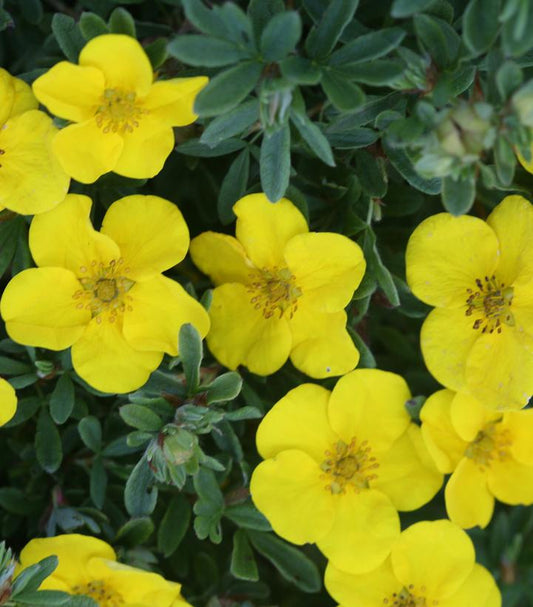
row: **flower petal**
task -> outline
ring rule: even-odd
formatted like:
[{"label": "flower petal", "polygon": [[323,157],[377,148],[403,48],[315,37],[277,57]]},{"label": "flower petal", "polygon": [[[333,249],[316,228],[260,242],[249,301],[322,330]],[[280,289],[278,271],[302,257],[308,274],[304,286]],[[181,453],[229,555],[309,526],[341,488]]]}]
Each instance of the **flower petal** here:
[{"label": "flower petal", "polygon": [[460,392],[455,394],[450,404],[449,413],[451,420],[452,427],[459,439],[464,443],[472,442],[483,428],[496,413],[493,409],[485,405],[468,393]]},{"label": "flower petal", "polygon": [[361,248],[348,238],[340,234],[330,233],[303,233],[295,236],[288,241],[284,253],[285,260],[308,305],[321,312],[335,312],[343,309],[350,301],[355,290],[361,281],[365,272],[366,264]]},{"label": "flower petal", "polygon": [[18,78],[13,78],[14,94],[15,94],[9,117],[11,118],[21,114],[30,110],[37,110],[39,103],[32,91],[32,88],[24,81]]},{"label": "flower petal", "polygon": [[8,284],[4,291],[0,304],[1,313],[5,322],[8,335],[16,342],[37,347],[43,347],[53,350],[61,350],[70,346],[80,338],[91,317],[90,312],[84,308],[79,309],[73,295],[82,287],[72,272],[63,268],[31,268],[16,275]]},{"label": "flower petal", "polygon": [[452,423],[450,410],[455,393],[448,390],[440,390],[429,397],[423,405],[420,415],[422,423],[421,431],[426,446],[439,470],[444,473],[450,473],[454,471],[457,465],[462,458],[468,443],[460,438]]},{"label": "flower petal", "polygon": [[533,465],[533,442],[531,438],[533,435],[533,409],[527,409],[523,411],[510,411],[505,413],[503,418],[502,425],[510,431],[512,438],[512,444],[510,448],[511,453],[514,459],[523,464],[528,465]]},{"label": "flower petal", "polygon": [[209,327],[209,317],[203,306],[186,292],[181,285],[165,276],[160,275],[145,281],[137,282],[127,294],[129,303],[124,315],[123,328],[124,337],[135,350],[162,351],[174,356],[178,355],[178,336],[181,326],[186,323],[191,323],[199,332],[202,338],[207,334]]},{"label": "flower petal", "polygon": [[497,277],[508,286],[516,282],[527,283],[533,280],[533,208],[530,202],[520,195],[506,196],[490,214],[487,220],[488,225],[494,230],[500,245],[500,255],[497,270]]},{"label": "flower petal", "polygon": [[480,401],[490,403],[491,408],[501,409],[525,406],[533,393],[533,356],[525,342],[523,335],[516,331],[511,327],[504,326],[502,333],[484,334],[477,340],[468,357],[466,371],[467,386],[470,392]]},{"label": "flower petal", "polygon": [[[372,450],[383,451],[389,448],[406,430],[410,423],[410,418],[405,408],[405,403],[411,396],[407,384],[399,375],[375,369],[358,369],[342,377],[337,383],[330,397],[328,413],[331,426],[347,444],[354,436],[359,441],[367,440]],[[387,424],[381,422],[386,419]]]},{"label": "flower petal", "polygon": [[319,465],[325,458],[325,451],[331,448],[337,441],[338,437],[330,428],[327,416],[327,409],[330,392],[323,387],[313,384],[302,384],[290,391],[270,409],[259,425],[256,436],[257,450],[263,458],[273,457],[282,451],[289,449],[297,449],[311,455]]},{"label": "flower petal", "polygon": [[351,491],[337,495],[335,515],[332,528],[325,537],[317,542],[318,547],[332,563],[336,567],[346,572],[359,574],[369,572],[380,566],[390,553],[393,544],[400,534],[400,524],[397,512],[387,496],[378,491],[368,489],[358,493]]},{"label": "flower petal", "polygon": [[464,528],[470,528],[477,525],[484,529],[491,520],[494,508],[494,498],[487,485],[487,475],[481,471],[474,461],[465,456],[459,463],[456,469],[448,481],[445,491],[446,510],[451,521]]},{"label": "flower petal", "polygon": [[[86,583],[91,580],[88,571],[88,565],[93,558],[103,558],[115,561],[116,556],[112,547],[102,540],[89,536],[77,534],[66,534],[53,537],[33,539],[22,549],[19,559],[21,565],[24,569],[51,555],[57,555],[59,563],[52,576],[62,581],[70,588],[76,585]],[[51,589],[55,587],[47,584],[48,579],[39,588],[44,589]]]},{"label": "flower petal", "polygon": [[250,300],[251,296],[244,285],[229,282],[214,289],[212,302],[209,311],[211,327],[207,340],[210,349],[214,355],[222,364],[231,369],[236,369],[239,364],[246,365],[251,372],[261,375],[268,375],[278,370],[287,361],[292,344],[291,334],[286,319],[274,317],[265,318],[260,310],[256,310]]},{"label": "flower petal", "polygon": [[466,533],[448,520],[429,521],[415,523],[403,532],[393,547],[391,555],[392,567],[397,579],[407,587],[411,584],[416,588],[426,587],[428,595],[437,600],[447,598],[456,593],[470,574],[474,566],[475,554],[472,542]]},{"label": "flower petal", "polygon": [[244,249],[237,239],[228,235],[209,231],[201,234],[191,241],[190,252],[193,262],[203,273],[208,275],[215,285],[231,282],[248,283],[250,279],[250,275],[254,270],[253,266],[246,257]]},{"label": "flower petal", "polygon": [[150,375],[159,365],[163,357],[163,352],[136,351],[132,348],[125,339],[122,333],[121,323],[112,323],[104,319],[99,323],[97,317],[90,322],[82,336],[72,347],[72,360],[74,368],[80,377],[93,387],[103,392],[116,393],[126,393],[137,389],[145,383]]},{"label": "flower petal", "polygon": [[482,566],[476,563],[470,574],[457,591],[447,599],[438,602],[439,607],[462,607],[475,605],[477,607],[501,607],[502,601],[500,592],[491,574]]},{"label": "flower petal", "polygon": [[209,79],[203,76],[188,78],[178,78],[167,80],[158,81],[154,83],[143,105],[158,119],[165,122],[171,126],[185,126],[190,124],[196,120],[197,116],[193,111],[193,106],[197,95],[207,84]]},{"label": "flower petal", "polygon": [[157,196],[145,195],[131,195],[115,201],[109,208],[103,220],[101,232],[112,238],[119,247],[125,266],[131,268],[127,275],[136,280],[144,280],[155,276],[179,263],[185,257],[189,243],[189,231],[181,213],[177,206],[169,201]]},{"label": "flower petal", "polygon": [[328,313],[316,312],[302,303],[289,322],[292,335],[293,347],[290,354],[291,361],[296,367],[307,375],[314,378],[322,378],[342,375],[354,369],[359,360],[359,353],[352,340],[346,328],[347,315],[344,311]]},{"label": "flower petal", "polygon": [[401,511],[412,511],[427,503],[436,495],[443,483],[443,475],[438,471],[430,457],[423,442],[420,428],[414,424],[410,424],[408,429],[391,447],[387,452],[379,456],[379,467],[376,472],[378,478],[370,483],[373,489],[377,489],[389,497],[396,508]]},{"label": "flower petal", "polygon": [[133,131],[121,133],[123,141],[123,148],[113,169],[117,174],[132,178],[141,179],[154,177],[161,171],[175,144],[174,134],[171,127],[149,115],[139,118],[138,126],[133,128]]},{"label": "flower petal", "polygon": [[509,505],[529,505],[533,504],[533,466],[520,463],[514,460],[510,456],[500,461],[496,459],[492,461],[487,473],[487,480],[489,489],[498,500]]},{"label": "flower petal", "polygon": [[331,493],[325,488],[320,467],[310,456],[301,451],[291,449],[277,454],[274,458],[262,462],[254,471],[250,485],[251,496],[256,506],[268,519],[277,534],[296,544],[302,544],[319,540],[325,536],[331,527],[334,514],[334,499]]},{"label": "flower petal", "polygon": [[258,269],[266,268],[283,267],[285,263],[283,255],[286,244],[295,235],[308,232],[307,222],[302,214],[292,202],[284,198],[272,204],[263,193],[249,195],[242,198],[234,205],[233,210],[237,217],[236,228],[236,236],[244,248],[249,258]]},{"label": "flower petal", "polygon": [[107,236],[99,233],[91,226],[90,215],[92,200],[85,195],[69,194],[61,204],[49,211],[33,218],[29,232],[29,244],[32,255],[36,263],[40,266],[55,266],[69,269],[78,276],[83,276],[91,267],[101,263],[106,267],[113,259],[117,260],[120,256],[120,251],[116,244]]},{"label": "flower petal", "polygon": [[421,348],[425,363],[431,374],[442,384],[446,387],[458,391],[466,387],[465,374],[467,360],[474,345],[481,333],[472,328],[472,321],[461,309],[434,309],[428,316],[424,322],[421,331]]},{"label": "flower petal", "polygon": [[6,424],[15,414],[17,407],[17,398],[14,388],[5,380],[0,377],[0,400],[1,404],[0,413],[0,426]]},{"label": "flower petal", "polygon": [[14,103],[15,93],[14,78],[4,69],[0,67],[0,126],[4,124],[9,118]]},{"label": "flower petal", "polygon": [[104,76],[100,70],[93,67],[84,67],[63,61],[56,64],[44,74],[33,82],[33,91],[38,100],[53,114],[67,120],[75,122],[85,122],[94,116],[103,96],[105,85]]},{"label": "flower petal", "polygon": [[475,286],[475,279],[493,275],[498,259],[498,241],[492,229],[480,219],[465,215],[456,217],[444,212],[425,219],[415,230],[409,240],[406,253],[406,266],[407,280],[414,294],[423,301],[433,306],[457,308],[465,305],[467,297],[467,289]]},{"label": "flower petal", "polygon": [[153,71],[149,60],[143,48],[137,40],[131,36],[119,34],[104,34],[91,39],[82,50],[79,57],[79,66],[91,66],[96,68],[104,74],[105,80],[105,88],[117,88],[129,92],[135,92],[137,96],[144,97],[149,93],[153,79]]},{"label": "flower petal", "polygon": [[52,122],[51,118],[44,113],[36,110],[31,110],[10,119],[0,130],[0,148],[4,151],[1,157],[0,184],[0,205],[21,214],[27,215],[40,213],[51,209],[63,200],[69,188],[70,179],[52,153],[51,142],[57,131]]},{"label": "flower petal", "polygon": [[93,118],[85,122],[70,125],[60,130],[55,137],[52,143],[53,150],[66,173],[81,183],[93,183],[102,175],[114,169],[122,150],[124,140],[116,133],[104,133],[97,125]]},{"label": "flower petal", "polygon": [[384,599],[390,599],[394,593],[399,594],[403,588],[394,575],[389,558],[387,558],[384,563],[374,570],[360,575],[350,574],[338,569],[330,562],[326,567],[324,583],[330,595],[343,607],[373,607],[385,605]]}]

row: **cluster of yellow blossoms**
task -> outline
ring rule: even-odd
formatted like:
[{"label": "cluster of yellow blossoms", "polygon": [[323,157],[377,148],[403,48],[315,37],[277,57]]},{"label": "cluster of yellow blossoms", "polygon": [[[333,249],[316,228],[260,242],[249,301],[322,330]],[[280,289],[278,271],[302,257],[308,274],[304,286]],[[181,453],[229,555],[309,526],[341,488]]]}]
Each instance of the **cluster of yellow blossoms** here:
[{"label": "cluster of yellow blossoms", "polygon": [[[500,607],[501,597],[490,574],[475,562],[473,545],[462,528],[488,525],[496,499],[509,504],[533,504],[533,416],[524,408],[533,392],[533,208],[520,196],[507,197],[485,221],[471,216],[455,217],[445,213],[428,218],[414,231],[407,249],[407,280],[414,294],[435,308],[424,322],[420,344],[429,371],[447,388],[431,396],[421,411],[421,427],[412,421],[404,405],[412,397],[403,378],[385,371],[355,368],[360,356],[347,331],[346,309],[367,268],[360,247],[343,235],[310,232],[303,214],[286,198],[272,205],[262,193],[248,195],[235,203],[236,237],[207,231],[191,241],[190,251],[193,261],[215,284],[209,313],[177,283],[161,274],[183,260],[189,248],[188,228],[175,204],[155,196],[128,196],[111,204],[98,232],[90,221],[91,199],[67,192],[70,177],[88,184],[110,170],[128,177],[150,178],[160,171],[173,146],[172,127],[192,123],[194,97],[208,81],[205,77],[156,81],[142,47],[129,36],[105,35],[92,39],[80,53],[79,66],[62,61],[33,83],[34,96],[54,114],[70,122],[58,131],[24,84],[0,71],[4,99],[0,145],[2,205],[18,213],[33,214],[28,243],[37,267],[19,272],[7,286],[0,307],[9,336],[19,343],[56,350],[72,347],[73,368],[89,385],[106,392],[124,393],[141,387],[166,354],[178,355],[178,328],[191,322],[206,339],[212,354],[230,370],[242,365],[261,376],[275,372],[288,360],[313,379],[342,376],[331,392],[316,384],[301,384],[276,403],[259,426],[256,445],[264,461],[253,471],[251,497],[279,535],[295,543],[314,542],[329,560],[325,578],[328,591],[345,607]],[[33,540],[20,555],[23,568],[52,553],[59,555],[59,567],[44,587],[93,596],[100,606],[182,604],[179,588],[158,576],[119,565],[111,548],[97,539],[68,535],[46,540]],[[414,511],[430,501],[443,485],[443,474],[451,474],[444,493],[450,521],[420,522],[401,532],[398,511]],[[14,395],[5,383],[1,423],[14,414]],[[130,597],[135,579],[147,598]]]}]

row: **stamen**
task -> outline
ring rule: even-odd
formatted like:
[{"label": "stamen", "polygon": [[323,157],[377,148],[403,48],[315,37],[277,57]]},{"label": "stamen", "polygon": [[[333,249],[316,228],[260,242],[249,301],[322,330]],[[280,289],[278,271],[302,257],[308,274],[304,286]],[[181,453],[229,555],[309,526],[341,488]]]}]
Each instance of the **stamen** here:
[{"label": "stamen", "polygon": [[138,127],[141,116],[147,114],[148,110],[141,107],[136,100],[136,94],[133,92],[125,91],[118,88],[112,89],[105,89],[100,105],[96,112],[96,122],[98,127],[102,129],[104,133],[123,133],[133,132],[134,128]]},{"label": "stamen", "polygon": [[[424,586],[420,587],[420,593],[415,592],[415,586],[411,583],[408,587],[404,587],[400,592],[394,593],[388,597],[383,599],[383,605],[390,607],[428,607],[428,603],[426,597],[424,595],[426,590]],[[438,605],[438,601],[434,600],[430,602],[432,606]]]},{"label": "stamen", "polygon": [[483,281],[478,278],[475,280],[478,290],[467,289],[467,294],[465,315],[470,316],[474,315],[477,316],[472,325],[473,330],[481,329],[482,333],[502,333],[502,325],[513,326],[515,325],[514,317],[510,309],[514,294],[513,287],[507,286],[503,283],[497,281],[495,274],[490,277],[485,276]]},{"label": "stamen", "polygon": [[485,425],[483,429],[479,431],[476,437],[468,446],[465,451],[465,456],[473,460],[481,471],[488,469],[494,461],[498,461],[502,462],[509,459],[510,455],[509,451],[512,444],[512,438],[508,429],[501,427],[501,418]]},{"label": "stamen", "polygon": [[120,594],[114,589],[110,587],[104,581],[96,580],[85,584],[76,585],[72,587],[72,593],[75,595],[84,595],[94,599],[99,607],[123,607],[125,602]]},{"label": "stamen", "polygon": [[297,300],[302,294],[300,288],[296,285],[294,277],[288,268],[279,268],[275,267],[271,269],[264,268],[256,273],[250,274],[250,280],[247,290],[254,296],[249,300],[257,310],[262,310],[263,316],[268,319],[276,315],[281,319],[286,312],[290,319],[298,309]]},{"label": "stamen", "polygon": [[376,458],[371,455],[371,449],[366,440],[358,444],[355,436],[348,445],[340,440],[334,445],[333,449],[325,451],[325,459],[320,466],[325,474],[320,477],[328,481],[325,487],[334,494],[346,493],[346,487],[351,487],[357,493],[369,487],[370,482],[379,477],[374,471],[380,466]]}]

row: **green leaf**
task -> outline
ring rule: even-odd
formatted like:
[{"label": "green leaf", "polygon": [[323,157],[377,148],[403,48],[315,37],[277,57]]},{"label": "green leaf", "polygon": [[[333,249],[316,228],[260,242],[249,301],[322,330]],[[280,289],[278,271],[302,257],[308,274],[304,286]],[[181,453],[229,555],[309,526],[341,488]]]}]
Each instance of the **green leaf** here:
[{"label": "green leaf", "polygon": [[62,605],[66,605],[70,602],[71,596],[65,592],[54,590],[40,590],[32,592],[26,592],[16,597],[17,604],[25,605],[29,605],[32,607],[59,607]]},{"label": "green leaf", "polygon": [[259,576],[257,566],[246,532],[242,530],[238,530],[234,533],[233,540],[233,549],[231,558],[230,571],[235,578],[253,581],[259,581]]},{"label": "green leaf", "polygon": [[55,423],[62,424],[68,419],[72,412],[75,401],[75,395],[74,386],[68,373],[64,373],[58,380],[50,397],[50,413]]},{"label": "green leaf", "polygon": [[37,412],[41,405],[41,399],[38,397],[27,397],[19,400],[17,404],[17,408],[13,418],[3,426],[5,428],[14,427],[24,422],[32,417]]},{"label": "green leaf", "polygon": [[508,56],[519,57],[533,47],[533,38],[530,33],[533,29],[533,3],[529,0],[520,0],[518,10],[509,19],[505,20],[502,26],[502,32],[501,37],[503,52]]},{"label": "green leaf", "polygon": [[334,126],[330,129],[332,130],[326,129],[325,134],[332,147],[339,149],[356,149],[366,147],[377,141],[379,137],[379,133],[371,129],[362,127],[356,127],[337,132],[337,130]]},{"label": "green leaf", "polygon": [[500,95],[503,101],[505,101],[522,85],[523,79],[523,72],[519,66],[513,61],[508,60],[504,62],[497,71],[495,80]]},{"label": "green leaf", "polygon": [[305,46],[309,56],[320,59],[326,57],[332,50],[342,34],[345,28],[352,19],[358,6],[358,0],[331,0],[327,3],[327,7],[322,16],[320,22],[313,28],[307,38]]},{"label": "green leaf", "polygon": [[127,35],[136,39],[136,31],[134,19],[127,10],[121,7],[118,7],[113,10],[110,16],[108,24],[111,33]]},{"label": "green leaf", "polygon": [[35,447],[37,460],[42,469],[50,474],[56,471],[59,467],[63,458],[62,449],[61,438],[55,425],[46,410],[42,409],[38,417],[35,439]]},{"label": "green leaf", "polygon": [[262,31],[272,18],[275,15],[285,10],[285,4],[283,0],[250,0],[247,11],[252,23],[254,32],[256,39],[260,39]]},{"label": "green leaf", "polygon": [[355,153],[355,157],[357,162],[357,174],[362,188],[371,198],[381,198],[386,195],[387,187],[387,176],[382,158],[377,158],[366,151],[361,150]]},{"label": "green leaf", "polygon": [[232,209],[234,204],[246,193],[249,176],[250,162],[250,153],[248,148],[245,148],[232,162],[222,182],[219,193],[217,204],[217,210],[219,218],[222,224],[226,225],[234,221],[236,217]]},{"label": "green leaf", "polygon": [[458,35],[450,25],[441,19],[422,14],[418,14],[413,18],[414,26],[417,37],[423,47],[431,56],[438,67],[442,68],[446,68],[452,65],[456,60],[461,41]]},{"label": "green leaf", "polygon": [[424,179],[415,171],[411,160],[404,149],[400,148],[395,148],[388,143],[387,138],[383,138],[382,141],[383,148],[394,168],[405,178],[408,183],[417,189],[427,194],[434,195],[440,193],[442,186],[442,182],[440,178]]},{"label": "green leaf", "polygon": [[457,216],[468,212],[472,206],[475,198],[475,177],[473,172],[465,178],[456,180],[449,176],[444,178],[442,184],[442,199],[443,205],[447,211]]},{"label": "green leaf", "polygon": [[308,593],[315,593],[319,591],[321,587],[321,578],[318,570],[315,564],[298,549],[277,538],[270,534],[253,531],[249,531],[248,534],[254,548],[274,565],[281,575],[290,582],[294,584],[301,590]]},{"label": "green leaf", "polygon": [[109,29],[105,21],[99,16],[91,12],[83,12],[80,17],[78,24],[81,33],[87,42],[88,41],[97,36],[109,33]]},{"label": "green leaf", "polygon": [[243,148],[247,145],[246,142],[238,139],[226,139],[214,147],[202,143],[197,139],[190,140],[176,147],[176,151],[181,154],[197,157],[209,158],[223,156],[239,150]]},{"label": "green leaf", "polygon": [[487,51],[491,46],[497,36],[500,25],[499,21],[500,5],[500,0],[471,0],[465,10],[463,16],[463,38],[467,47],[477,55]]},{"label": "green leaf", "polygon": [[434,3],[434,0],[394,0],[391,9],[391,16],[395,18],[401,18],[408,17],[424,10]]},{"label": "green leaf", "polygon": [[224,503],[223,496],[213,471],[203,467],[201,467],[193,478],[193,482],[198,498],[193,508],[196,517],[194,523],[194,529],[196,534],[199,539],[206,539],[208,536],[213,543],[220,543],[222,538],[220,520],[223,513]]},{"label": "green leaf", "polygon": [[322,76],[322,72],[319,66],[315,63],[307,58],[296,55],[293,55],[282,60],[279,65],[282,74],[288,81],[298,84],[311,85],[319,83]]},{"label": "green leaf", "polygon": [[271,134],[264,134],[261,146],[259,167],[260,165],[260,171],[261,183],[263,190],[271,202],[277,202],[285,193],[289,184],[291,160],[290,153],[290,130],[288,125],[285,125],[280,128]]},{"label": "green leaf", "polygon": [[51,25],[52,31],[62,51],[69,61],[77,64],[79,53],[85,44],[85,40],[77,24],[73,18],[61,13],[55,13],[52,19]]},{"label": "green leaf", "polygon": [[17,4],[24,18],[30,23],[35,25],[41,22],[43,15],[43,8],[41,0],[19,0]]},{"label": "green leaf", "polygon": [[394,85],[395,81],[403,75],[405,68],[403,64],[397,61],[391,60],[376,60],[366,64],[356,64],[343,68],[343,73],[351,80],[373,86],[390,86]]},{"label": "green leaf", "polygon": [[247,51],[242,49],[233,43],[225,40],[199,35],[179,35],[168,43],[168,50],[169,54],[186,64],[194,66],[218,67],[235,64],[244,59],[249,59],[251,54]]},{"label": "green leaf", "polygon": [[22,490],[14,487],[0,487],[0,505],[2,509],[10,513],[20,515],[18,516],[30,514],[32,507],[27,497]]},{"label": "green leaf", "polygon": [[163,554],[167,558],[174,553],[183,539],[188,529],[191,516],[191,507],[187,500],[182,496],[177,496],[172,498],[158,528],[158,533],[157,544],[158,548]]},{"label": "green leaf", "polygon": [[347,81],[345,77],[330,70],[323,72],[321,83],[325,93],[332,104],[341,111],[350,111],[361,105],[365,101],[365,96],[361,88],[357,85]]},{"label": "green leaf", "polygon": [[28,373],[33,370],[31,366],[26,363],[17,360],[2,356],[0,356],[0,375],[20,375]]},{"label": "green leaf", "polygon": [[99,420],[93,416],[87,416],[80,420],[78,427],[78,431],[84,444],[95,453],[99,452],[102,446],[102,429]]},{"label": "green leaf", "polygon": [[329,60],[329,65],[334,66],[353,64],[369,61],[379,58],[389,53],[400,45],[406,34],[404,30],[398,27],[393,27],[372,32],[359,37],[343,46],[332,54]]},{"label": "green leaf", "polygon": [[326,164],[329,166],[335,166],[335,162],[329,142],[318,126],[308,118],[306,114],[292,110],[290,115],[292,123],[295,125],[299,133],[309,146],[312,152]]},{"label": "green leaf", "polygon": [[153,522],[147,515],[146,517],[132,518],[120,527],[115,537],[115,541],[134,548],[147,541],[153,533],[155,527]]},{"label": "green leaf", "polygon": [[167,46],[167,39],[163,38],[159,38],[154,41],[146,46],[144,49],[149,59],[151,64],[154,71],[161,67],[168,57]]},{"label": "green leaf", "polygon": [[158,492],[157,487],[153,486],[154,478],[147,461],[144,456],[137,464],[132,471],[126,483],[124,494],[124,502],[128,513],[133,517],[149,516],[155,508],[157,501]]},{"label": "green leaf", "polygon": [[392,306],[396,307],[400,305],[399,294],[391,274],[382,261],[377,246],[376,237],[374,232],[369,225],[364,235],[363,249],[367,262],[369,275],[374,276],[382,290]]},{"label": "green leaf", "polygon": [[208,387],[207,390],[207,403],[210,404],[217,402],[224,402],[232,400],[237,397],[241,390],[242,386],[242,378],[237,372],[231,371],[218,376]]},{"label": "green leaf", "polygon": [[182,0],[182,5],[187,19],[200,31],[215,37],[226,38],[229,34],[228,30],[224,23],[216,13],[205,6],[201,0]]},{"label": "green leaf", "polygon": [[236,107],[254,88],[262,71],[262,65],[257,62],[243,62],[218,74],[208,84],[198,95],[195,100],[194,111],[202,117],[216,116],[224,113]]},{"label": "green leaf", "polygon": [[10,264],[14,256],[17,247],[18,239],[26,237],[27,239],[26,228],[23,217],[18,216],[13,219],[8,220],[0,223],[0,276],[2,276]]},{"label": "green leaf", "polygon": [[238,409],[232,411],[228,411],[224,416],[226,420],[233,421],[243,420],[250,419],[260,419],[263,415],[261,411],[255,407],[249,406],[245,406]]},{"label": "green leaf", "polygon": [[260,49],[263,59],[269,62],[276,62],[281,60],[294,50],[301,36],[302,30],[302,24],[299,14],[295,11],[287,11],[275,14],[268,23],[263,31],[261,38]]},{"label": "green leaf", "polygon": [[263,514],[259,512],[252,502],[244,503],[226,507],[224,511],[224,516],[230,520],[239,527],[249,529],[260,531],[271,531],[271,527],[270,524]]},{"label": "green leaf", "polygon": [[100,509],[103,507],[105,501],[108,477],[101,456],[96,456],[93,461],[90,474],[90,496],[96,507]]},{"label": "green leaf", "polygon": [[358,368],[376,368],[377,364],[376,360],[372,352],[369,347],[356,331],[353,330],[349,332],[360,355],[359,363],[358,364]]},{"label": "green leaf", "polygon": [[496,171],[499,181],[505,186],[510,186],[513,179],[516,166],[516,158],[513,147],[506,137],[500,134],[496,139],[494,147],[494,155],[496,167]]},{"label": "green leaf", "polygon": [[18,597],[18,595],[27,592],[32,592],[37,590],[45,579],[54,572],[58,565],[58,557],[54,555],[45,558],[36,563],[24,568],[13,581],[12,590],[12,597]]},{"label": "green leaf", "polygon": [[213,148],[222,142],[234,136],[239,136],[255,122],[259,120],[259,104],[257,99],[253,99],[240,105],[231,111],[212,120],[205,129],[199,141]]},{"label": "green leaf", "polygon": [[119,407],[119,413],[123,420],[129,425],[142,431],[149,432],[155,432],[160,430],[163,426],[163,422],[159,416],[148,407],[146,406],[134,404],[127,404]]},{"label": "green leaf", "polygon": [[194,393],[197,389],[199,385],[199,377],[200,367],[203,356],[203,350],[202,339],[197,329],[191,323],[186,323],[180,328],[178,341],[179,347],[179,352],[184,372],[189,393]]}]

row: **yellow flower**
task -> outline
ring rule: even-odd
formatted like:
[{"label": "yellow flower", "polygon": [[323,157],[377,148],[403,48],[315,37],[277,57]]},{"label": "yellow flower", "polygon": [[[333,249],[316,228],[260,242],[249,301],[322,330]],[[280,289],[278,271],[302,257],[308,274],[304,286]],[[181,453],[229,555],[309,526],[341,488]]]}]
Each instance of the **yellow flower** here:
[{"label": "yellow flower", "polygon": [[416,509],[429,501],[442,486],[442,475],[438,472],[424,446],[419,428],[411,421],[404,405],[411,395],[405,381],[398,375],[374,369],[354,370],[340,379],[332,392],[314,384],[304,384],[292,390],[273,407],[260,424],[257,434],[257,449],[264,460],[254,471],[251,481],[251,496],[258,509],[267,517],[276,533],[296,544],[313,543],[339,568],[356,573],[370,570],[380,565],[389,554],[392,544],[400,532],[397,510],[407,511]]},{"label": "yellow flower", "polygon": [[29,235],[29,246],[38,268],[31,268],[16,275],[6,287],[0,303],[0,310],[10,337],[19,343],[56,350],[72,347],[72,363],[79,375],[93,387],[106,392],[126,392],[139,388],[161,361],[164,352],[177,356],[177,336],[181,324],[192,323],[204,337],[209,327],[209,317],[202,307],[178,283],[160,274],[184,259],[189,243],[188,229],[178,208],[167,200],[154,196],[132,195],[114,202],[106,212],[100,233],[94,230],[89,219],[91,201],[87,196],[69,195],[58,207],[33,219]]},{"label": "yellow flower", "polygon": [[0,427],[12,419],[15,414],[17,406],[17,399],[15,391],[9,383],[0,377]]},{"label": "yellow flower", "polygon": [[340,375],[353,369],[358,362],[359,354],[346,329],[346,314],[344,310],[365,273],[365,262],[361,249],[345,236],[329,233],[309,233],[305,218],[289,200],[284,198],[273,204],[262,193],[245,196],[235,204],[233,210],[237,216],[236,237],[210,232],[203,233],[191,242],[191,255],[195,264],[212,279],[215,285],[210,312],[212,327],[207,339],[210,350],[221,363],[232,370],[242,363],[255,373],[265,375],[275,372],[290,358],[294,365],[309,376],[319,378]]},{"label": "yellow flower", "polygon": [[533,505],[533,410],[509,411],[502,413],[491,411],[470,396],[445,390],[441,390],[429,397],[421,411],[422,433],[428,449],[440,471],[452,474],[445,488],[445,497],[448,516],[452,521],[465,528],[477,526],[486,527],[492,518],[495,498],[507,504]]},{"label": "yellow flower", "polygon": [[189,607],[187,603],[180,594],[181,585],[165,580],[161,575],[118,563],[113,548],[105,542],[96,538],[77,534],[67,534],[59,536],[32,540],[23,548],[17,573],[49,556],[56,555],[59,562],[57,568],[39,587],[43,590],[59,590],[74,595],[85,595],[94,599],[99,607]]},{"label": "yellow flower", "polygon": [[492,212],[486,222],[471,216],[454,217],[445,213],[432,216],[421,223],[410,237],[406,257],[408,282],[414,294],[425,302],[435,307],[423,324],[421,335],[421,348],[428,369],[443,386],[456,391],[467,391],[480,400],[496,408],[518,408],[525,406],[533,392],[533,209],[530,203],[520,196],[507,196]]},{"label": "yellow flower", "polygon": [[0,210],[6,208],[21,214],[35,214],[49,210],[63,200],[69,188],[70,179],[61,167],[51,150],[51,142],[57,131],[50,117],[36,109],[38,104],[28,85],[21,80],[13,77],[6,71],[0,68]]},{"label": "yellow flower", "polygon": [[378,569],[363,575],[351,575],[340,570],[330,563],[325,572],[325,584],[328,591],[342,607],[501,607],[501,595],[490,573],[483,567],[475,562],[474,548],[468,535],[449,520],[416,523],[404,530],[394,545],[390,556]]},{"label": "yellow flower", "polygon": [[131,178],[148,178],[157,175],[174,146],[173,126],[189,125],[197,118],[192,109],[195,96],[208,82],[207,77],[181,78],[153,82],[154,76],[149,59],[138,41],[126,35],[106,34],[91,39],[79,54],[79,66],[63,60],[34,82],[33,89],[36,96],[52,113],[73,123],[60,131],[53,142],[53,148],[66,172],[80,182],[91,183],[110,170]]}]

